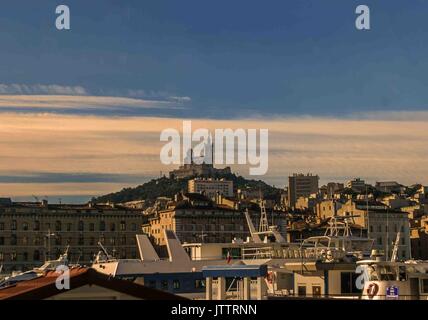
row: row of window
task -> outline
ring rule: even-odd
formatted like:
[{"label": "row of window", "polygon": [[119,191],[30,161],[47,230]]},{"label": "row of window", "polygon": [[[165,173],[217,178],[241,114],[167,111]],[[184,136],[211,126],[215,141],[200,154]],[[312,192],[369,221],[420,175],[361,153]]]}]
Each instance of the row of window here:
[{"label": "row of window", "polygon": [[[53,225],[46,223],[44,229],[47,230],[63,231],[63,229],[67,231],[73,231],[73,223],[63,223],[59,220]],[[88,223],[86,226],[84,221],[79,221],[77,227],[77,231],[85,231],[85,227],[90,231],[95,231],[95,223]],[[33,231],[41,231],[41,222],[37,220],[33,222]],[[16,220],[12,220],[10,224],[10,230],[14,231],[18,230],[18,224]],[[105,221],[100,221],[98,227],[99,231],[106,231],[107,226]],[[28,222],[23,222],[20,230],[26,231],[30,231],[30,226]],[[119,231],[126,231],[127,226],[125,221],[121,221],[119,225]],[[108,226],[108,231],[116,231],[116,224],[111,222]],[[131,231],[137,231],[137,224],[131,222]],[[5,230],[5,223],[0,221],[0,231]]]},{"label": "row of window", "polygon": [[[87,244],[92,246],[96,245],[98,241],[105,244],[106,237],[102,236],[98,238],[92,237],[86,238],[80,235],[77,239],[78,245],[83,245]],[[19,245],[43,245],[44,241],[47,237],[34,237],[31,242],[29,237],[25,236],[19,238]],[[113,245],[119,244],[122,245],[126,245],[127,243],[127,236],[122,236],[118,238],[112,237],[108,238],[108,244]],[[63,238],[59,235],[52,236],[52,243],[59,246],[64,244]],[[15,234],[11,234],[9,241],[9,245],[14,246],[18,245],[18,238]],[[0,236],[0,246],[8,245],[7,244],[4,236]],[[69,237],[70,238],[65,239],[65,244],[69,246],[72,242],[73,238]],[[128,240],[131,244],[135,244],[135,238],[133,237]]]},{"label": "row of window", "polygon": [[[145,285],[150,288],[159,288],[162,290],[167,291],[169,288],[169,281],[167,280],[160,280],[158,285],[156,280],[149,280]],[[199,279],[194,281],[194,288],[197,289],[201,289],[205,288],[205,280],[199,280]],[[178,290],[181,288],[181,284],[180,280],[176,279],[178,280],[172,280],[172,286],[173,290]]]},{"label": "row of window", "polygon": [[[21,261],[26,262],[39,262],[46,258],[42,256],[42,252],[39,250],[34,250],[32,254],[26,252],[18,253],[14,251],[9,253],[0,252],[0,262],[4,262],[8,261],[9,262]],[[92,261],[95,255],[95,252],[92,252],[88,254],[75,254],[75,258],[84,261]],[[122,259],[129,258],[136,259],[136,251],[132,249],[128,258],[125,250],[121,250],[119,256]],[[55,256],[58,257],[62,253],[60,250],[56,250]],[[114,256],[117,250],[113,250],[113,254]],[[54,253],[51,257],[53,258]]]},{"label": "row of window", "polygon": [[[377,232],[382,232],[383,230],[382,231],[383,228],[386,233],[389,230],[388,225],[385,225],[384,228],[381,227],[383,226],[379,224],[376,229]],[[393,227],[394,232],[398,232],[398,225],[396,224],[394,224]],[[374,232],[375,229],[373,225],[370,225],[370,232]],[[401,225],[400,230],[400,232],[404,233],[404,227],[405,226]]]},{"label": "row of window", "polygon": [[[377,240],[377,244],[379,245],[383,245],[383,237],[378,237]],[[403,245],[407,245],[406,244],[405,238],[401,238],[400,242],[402,246]]]}]

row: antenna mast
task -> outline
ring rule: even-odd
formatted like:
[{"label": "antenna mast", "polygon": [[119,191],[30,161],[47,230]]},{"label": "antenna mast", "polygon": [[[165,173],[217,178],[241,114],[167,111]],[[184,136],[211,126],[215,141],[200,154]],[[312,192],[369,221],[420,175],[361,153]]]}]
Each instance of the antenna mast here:
[{"label": "antenna mast", "polygon": [[393,249],[391,258],[391,262],[393,262],[397,261],[398,254],[398,250],[400,237],[400,232],[398,232],[396,238]]},{"label": "antenna mast", "polygon": [[264,200],[261,200],[260,202],[261,214],[259,228],[259,232],[266,232],[269,230],[269,226],[268,222],[267,215],[264,203]]}]

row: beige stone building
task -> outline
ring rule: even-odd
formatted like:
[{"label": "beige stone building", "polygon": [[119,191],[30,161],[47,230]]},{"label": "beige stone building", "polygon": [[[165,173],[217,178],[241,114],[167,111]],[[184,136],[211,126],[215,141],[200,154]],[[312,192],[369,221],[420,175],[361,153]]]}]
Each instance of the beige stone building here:
[{"label": "beige stone building", "polygon": [[222,195],[228,197],[233,197],[234,194],[233,189],[233,181],[222,179],[212,179],[196,178],[188,181],[188,193],[202,193],[208,197],[212,199],[218,195]]},{"label": "beige stone building", "polygon": [[364,200],[350,200],[337,210],[337,215],[342,216],[352,216],[352,221],[356,224],[368,230],[368,237],[374,239],[374,248],[384,251],[390,259],[393,248],[393,242],[395,242],[398,232],[400,232],[400,238],[398,250],[398,257],[401,259],[409,259],[411,256],[410,233],[410,227],[408,213],[388,208],[382,203],[372,200],[368,201]]},{"label": "beige stone building", "polygon": [[69,245],[69,256],[72,263],[89,264],[99,249],[98,242],[102,243],[110,253],[120,258],[136,258],[137,254],[135,235],[141,232],[141,227],[146,217],[141,213],[143,211],[120,206],[87,204],[80,205],[56,204],[49,204],[45,201],[41,202],[13,202],[7,203],[3,201],[0,205],[0,265],[3,265],[4,271],[17,270],[24,270],[41,265],[47,258],[56,259],[59,255]]},{"label": "beige stone building", "polygon": [[341,208],[343,204],[339,201],[335,199],[326,199],[318,202],[315,206],[315,211],[319,220],[325,220],[329,218],[337,215],[337,211]]},{"label": "beige stone building", "polygon": [[[163,230],[173,230],[182,243],[200,242],[213,243],[219,243],[230,242],[235,238],[239,238],[245,240],[249,235],[246,219],[243,212],[224,205],[218,205],[201,194],[193,193],[188,193],[179,196],[166,210],[159,211],[150,215],[147,222],[143,227],[143,231],[152,237],[155,244],[162,246],[166,244]],[[270,223],[272,220],[272,214],[274,223],[280,225],[281,232],[285,233],[285,217],[279,213],[272,213],[268,213]],[[260,211],[250,213],[256,226],[260,218]]]}]

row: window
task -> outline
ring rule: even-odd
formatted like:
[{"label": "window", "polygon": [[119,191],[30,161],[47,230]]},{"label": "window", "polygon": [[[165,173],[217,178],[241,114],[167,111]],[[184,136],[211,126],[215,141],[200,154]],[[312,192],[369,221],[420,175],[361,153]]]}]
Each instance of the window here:
[{"label": "window", "polygon": [[303,286],[299,285],[298,288],[298,295],[299,297],[303,297],[306,296],[306,286]]},{"label": "window", "polygon": [[33,244],[37,246],[40,245],[41,245],[41,238],[38,236],[36,236],[33,241]]},{"label": "window", "polygon": [[378,232],[382,232],[382,226],[380,225],[378,225]]},{"label": "window", "polygon": [[341,289],[341,293],[344,294],[352,294],[361,293],[361,289],[360,291],[356,286],[356,281],[359,274],[357,274],[353,272],[341,272],[340,277],[341,275],[341,283],[340,281]]},{"label": "window", "polygon": [[78,239],[78,245],[80,245],[80,246],[84,245],[84,238],[81,234]]},{"label": "window", "polygon": [[40,259],[40,254],[39,250],[35,250],[33,254],[33,260],[35,261],[39,261]]},{"label": "window", "polygon": [[17,253],[15,252],[11,252],[10,255],[10,260],[13,261],[17,261]]},{"label": "window", "polygon": [[315,286],[312,286],[312,293],[313,297],[321,297],[321,286],[317,285],[313,285]]},{"label": "window", "polygon": [[373,230],[373,226],[370,226],[370,231],[372,234]]},{"label": "window", "polygon": [[428,293],[428,279],[422,279],[422,292],[424,293]]},{"label": "window", "polygon": [[110,226],[110,231],[113,232],[114,232],[116,228],[115,223],[111,223]]},{"label": "window", "polygon": [[40,229],[40,223],[37,219],[35,222],[34,220],[34,231],[39,231]]},{"label": "window", "polygon": [[11,245],[17,245],[17,236],[15,235],[11,235],[10,244]]},{"label": "window", "polygon": [[92,246],[95,245],[95,238],[91,237],[89,242],[91,243],[88,243]]},{"label": "window", "polygon": [[121,236],[121,245],[126,245],[126,236]]},{"label": "window", "polygon": [[16,220],[12,220],[11,225],[11,230],[16,230],[17,228],[17,221]]},{"label": "window", "polygon": [[95,227],[94,223],[90,223],[89,226],[89,231],[95,231]]},{"label": "window", "polygon": [[135,223],[132,223],[131,225],[131,229],[132,231],[136,231],[137,229],[137,227]]},{"label": "window", "polygon": [[195,288],[197,289],[201,289],[205,288],[205,280],[201,280],[197,279],[199,280],[195,280]]},{"label": "window", "polygon": [[175,290],[180,289],[180,281],[178,280],[173,280],[173,289]]},{"label": "window", "polygon": [[22,228],[24,231],[28,231],[29,227],[27,222],[24,222],[22,226]]},{"label": "window", "polygon": [[55,230],[57,231],[61,231],[61,226],[62,228],[61,223],[61,221],[56,221],[55,226]]},{"label": "window", "polygon": [[29,237],[26,236],[22,237],[22,245],[28,245],[28,238]]},{"label": "window", "polygon": [[231,259],[240,259],[241,257],[241,248],[222,248],[222,259],[227,259],[228,255],[230,255]]},{"label": "window", "polygon": [[381,245],[382,245],[382,237],[379,237],[378,240],[378,244]]},{"label": "window", "polygon": [[0,245],[4,245],[4,237],[0,237]]},{"label": "window", "polygon": [[60,235],[57,235],[55,239],[55,245],[60,246],[62,245],[62,239]]},{"label": "window", "polygon": [[115,245],[116,242],[114,237],[111,237],[110,239],[110,243],[111,245]]},{"label": "window", "polygon": [[78,231],[84,231],[84,222],[83,221],[79,221],[78,226]]},{"label": "window", "polygon": [[23,252],[23,261],[28,261],[28,253],[27,252]]},{"label": "window", "polygon": [[3,252],[0,252],[0,261],[4,261],[4,256]]},{"label": "window", "polygon": [[99,228],[101,232],[102,231],[105,231],[105,221],[101,221],[100,224]]},{"label": "window", "polygon": [[69,233],[72,229],[72,224],[71,223],[67,223],[67,230]]},{"label": "window", "polygon": [[5,227],[3,222],[1,222],[0,225],[0,230],[4,230]]},{"label": "window", "polygon": [[125,231],[126,229],[126,222],[125,221],[121,221],[120,224],[120,229],[121,231]]},{"label": "window", "polygon": [[161,283],[161,289],[163,290],[167,290],[168,288],[168,280],[162,280]]}]

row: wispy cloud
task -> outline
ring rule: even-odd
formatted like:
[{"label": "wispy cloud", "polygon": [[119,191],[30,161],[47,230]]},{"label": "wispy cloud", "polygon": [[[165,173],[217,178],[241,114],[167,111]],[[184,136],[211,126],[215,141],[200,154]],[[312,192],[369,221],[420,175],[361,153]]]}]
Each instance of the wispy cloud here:
[{"label": "wispy cloud", "polygon": [[54,84],[45,85],[41,84],[27,85],[29,84],[0,84],[0,111],[49,112],[63,113],[64,112],[69,114],[75,112],[80,113],[117,115],[128,114],[139,115],[146,114],[148,110],[181,110],[185,108],[185,104],[191,101],[191,97],[172,95],[162,91],[130,90],[124,94],[112,94],[110,95],[93,93],[81,86],[65,86]]},{"label": "wispy cloud", "polygon": [[126,108],[141,109],[180,109],[184,108],[180,104],[173,101],[155,101],[121,97],[95,96],[79,96],[57,95],[0,95],[0,108],[3,109],[11,110],[15,108],[20,109],[44,109],[60,111],[66,109],[77,110],[81,109],[112,110],[118,110]]},{"label": "wispy cloud", "polygon": [[13,95],[44,95],[42,94],[51,95],[87,95],[87,91],[84,87],[80,86],[65,86],[54,84],[45,85],[43,84],[35,84],[31,85],[23,84],[0,84],[0,94]]},{"label": "wispy cloud", "polygon": [[180,96],[174,95],[166,91],[157,91],[149,90],[149,91],[141,89],[136,89],[138,90],[128,90],[127,95],[130,97],[140,98],[157,99],[155,100],[160,99],[174,101],[181,102],[179,103],[189,102],[192,100],[191,97],[187,96]]},{"label": "wispy cloud", "polygon": [[41,183],[45,184],[58,183],[116,183],[133,184],[153,178],[145,175],[131,174],[94,173],[53,172],[32,172],[4,173],[0,173],[0,183],[8,184],[27,183]]}]

